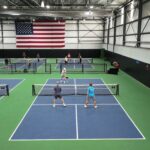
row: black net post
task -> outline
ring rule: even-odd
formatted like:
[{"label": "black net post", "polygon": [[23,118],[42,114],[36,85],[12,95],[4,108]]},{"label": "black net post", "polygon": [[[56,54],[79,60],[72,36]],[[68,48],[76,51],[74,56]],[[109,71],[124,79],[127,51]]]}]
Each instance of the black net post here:
[{"label": "black net post", "polygon": [[117,86],[116,95],[119,95],[119,84],[118,85],[117,83],[116,88]]},{"label": "black net post", "polygon": [[106,65],[106,68],[105,72],[107,72],[107,64],[104,65]]},{"label": "black net post", "polygon": [[13,64],[10,64],[11,72],[12,74],[13,72]]},{"label": "black net post", "polygon": [[45,72],[47,72],[47,61],[45,64]]},{"label": "black net post", "polygon": [[46,71],[47,69],[46,70],[47,65],[47,59],[45,57],[45,72],[48,72]]},{"label": "black net post", "polygon": [[32,96],[35,96],[36,95],[35,91],[35,87],[36,86],[32,85]]},{"label": "black net post", "polygon": [[44,63],[46,64],[47,63],[47,59],[45,57],[44,59]]},{"label": "black net post", "polygon": [[52,73],[51,64],[49,64],[49,68],[50,74]]},{"label": "black net post", "polygon": [[14,65],[14,69],[16,73],[17,71],[16,66],[16,62]]},{"label": "black net post", "polygon": [[33,63],[33,73],[36,73],[37,71],[37,67],[36,63]]},{"label": "black net post", "polygon": [[8,97],[9,95],[9,87],[10,86],[6,85],[6,93]]},{"label": "black net post", "polygon": [[62,71],[62,62],[60,65],[60,74]]},{"label": "black net post", "polygon": [[84,72],[84,64],[82,62],[82,72]]},{"label": "black net post", "polygon": [[104,63],[104,72],[107,72],[107,65],[108,64]]}]

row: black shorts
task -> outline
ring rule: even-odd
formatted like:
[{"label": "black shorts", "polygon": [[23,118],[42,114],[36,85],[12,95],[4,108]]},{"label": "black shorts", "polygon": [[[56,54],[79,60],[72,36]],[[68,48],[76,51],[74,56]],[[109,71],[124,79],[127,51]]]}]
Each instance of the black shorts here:
[{"label": "black shorts", "polygon": [[65,61],[65,64],[69,63],[67,62],[69,61]]},{"label": "black shorts", "polygon": [[61,100],[62,96],[60,95],[55,95],[55,99],[60,98]]},{"label": "black shorts", "polygon": [[82,59],[80,57],[79,62],[82,63]]},{"label": "black shorts", "polygon": [[5,65],[8,65],[8,60],[5,60]]}]

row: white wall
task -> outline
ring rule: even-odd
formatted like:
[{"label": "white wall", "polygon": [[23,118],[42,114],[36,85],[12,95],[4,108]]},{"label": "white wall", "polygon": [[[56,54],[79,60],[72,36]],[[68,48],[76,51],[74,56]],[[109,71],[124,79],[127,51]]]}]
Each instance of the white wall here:
[{"label": "white wall", "polygon": [[[129,47],[121,46],[117,45],[113,47],[113,45],[108,45],[107,47],[107,44],[103,44],[103,45],[102,47],[107,50],[121,55],[134,59],[150,64],[150,49],[138,48],[133,47]],[[108,46],[108,50],[107,48]]]},{"label": "white wall", "polygon": [[[107,39],[105,37],[105,43],[102,47],[109,51],[122,55],[127,57],[141,61],[150,64],[150,1],[143,5],[143,17],[148,17],[142,19],[141,32],[142,33],[141,38],[141,43],[140,47],[137,48],[137,41],[138,25],[138,21],[135,19],[138,19],[138,8],[136,8],[131,7],[131,5],[132,4],[128,5],[127,10],[127,15],[126,20],[128,24],[126,24],[126,31],[125,42],[125,46],[123,46],[123,25],[122,20],[124,20],[124,14],[123,16],[120,9],[120,13],[119,11],[118,15],[116,22],[117,24],[116,31],[116,45],[113,45],[113,38],[115,37],[109,37],[109,43],[107,43]],[[111,30],[114,30],[113,28],[109,30],[111,31],[110,36],[113,36],[113,31]],[[106,27],[108,26],[108,22],[106,20]],[[106,29],[105,36],[107,35],[107,31]],[[131,9],[131,8],[132,8],[132,12]]]}]

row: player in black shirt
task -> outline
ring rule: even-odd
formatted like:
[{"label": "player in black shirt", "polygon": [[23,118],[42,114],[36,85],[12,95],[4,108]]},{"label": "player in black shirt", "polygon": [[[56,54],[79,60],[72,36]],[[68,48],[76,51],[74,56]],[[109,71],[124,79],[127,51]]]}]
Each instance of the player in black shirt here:
[{"label": "player in black shirt", "polygon": [[53,107],[55,107],[56,98],[57,100],[59,98],[61,101],[63,105],[63,106],[67,106],[66,105],[62,96],[61,93],[62,90],[60,86],[57,84],[54,88],[54,97],[55,97],[53,101]]}]

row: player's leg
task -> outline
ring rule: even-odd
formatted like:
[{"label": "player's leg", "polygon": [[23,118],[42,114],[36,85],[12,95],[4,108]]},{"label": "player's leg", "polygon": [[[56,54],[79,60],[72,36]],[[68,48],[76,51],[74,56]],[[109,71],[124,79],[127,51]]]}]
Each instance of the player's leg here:
[{"label": "player's leg", "polygon": [[82,59],[80,57],[80,65],[82,63]]},{"label": "player's leg", "polygon": [[66,83],[66,78],[65,75],[62,79],[62,83]]},{"label": "player's leg", "polygon": [[96,100],[95,95],[93,98],[94,108],[97,108]]},{"label": "player's leg", "polygon": [[87,95],[84,106],[86,109],[88,106],[89,100],[89,96]]},{"label": "player's leg", "polygon": [[66,106],[65,102],[62,96],[60,96],[60,99],[64,107],[65,106]]},{"label": "player's leg", "polygon": [[54,108],[55,107],[55,103],[56,103],[57,96],[54,96],[56,97],[52,100],[52,104]]}]

